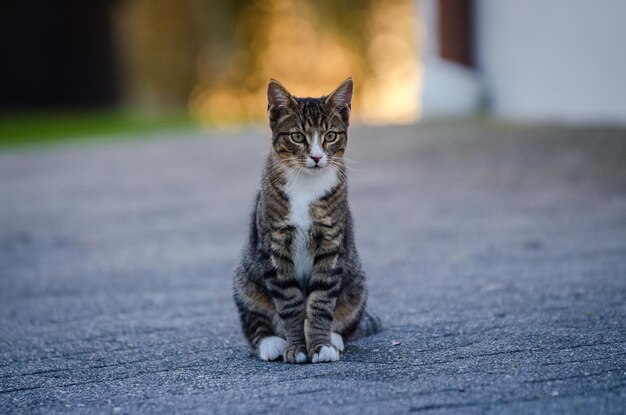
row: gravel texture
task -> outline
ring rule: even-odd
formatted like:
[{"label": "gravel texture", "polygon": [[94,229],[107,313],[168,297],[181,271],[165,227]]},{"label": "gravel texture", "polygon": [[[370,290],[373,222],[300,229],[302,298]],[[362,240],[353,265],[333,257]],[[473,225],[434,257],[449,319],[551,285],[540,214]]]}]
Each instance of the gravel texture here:
[{"label": "gravel texture", "polygon": [[472,123],[396,127],[354,127],[350,136],[351,202],[356,224],[357,242],[369,279],[371,308],[383,319],[383,332],[349,344],[338,363],[300,366],[261,362],[251,355],[240,332],[231,294],[231,271],[246,237],[246,221],[269,142],[267,127],[227,133],[160,134],[150,139],[74,144],[40,150],[0,152],[0,413],[312,413],[375,414],[421,412],[444,413],[626,413],[626,130],[606,128],[540,127]]}]

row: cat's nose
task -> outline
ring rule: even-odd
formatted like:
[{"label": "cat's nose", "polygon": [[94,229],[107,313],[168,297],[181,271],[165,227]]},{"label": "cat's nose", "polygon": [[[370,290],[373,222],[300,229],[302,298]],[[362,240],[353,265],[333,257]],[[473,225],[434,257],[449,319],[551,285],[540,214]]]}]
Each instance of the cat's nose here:
[{"label": "cat's nose", "polygon": [[320,156],[316,156],[310,155],[309,157],[313,159],[315,161],[316,165],[322,157]]}]

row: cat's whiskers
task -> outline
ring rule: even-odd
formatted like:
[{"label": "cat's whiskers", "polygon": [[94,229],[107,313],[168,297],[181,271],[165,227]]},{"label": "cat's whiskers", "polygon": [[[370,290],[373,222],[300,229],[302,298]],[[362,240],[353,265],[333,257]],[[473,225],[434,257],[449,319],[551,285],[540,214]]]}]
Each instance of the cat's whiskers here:
[{"label": "cat's whiskers", "polygon": [[344,156],[344,157],[340,158],[344,161],[350,163],[357,164],[360,162],[347,158]]},{"label": "cat's whiskers", "polygon": [[282,174],[279,175],[284,176],[286,172],[294,168],[298,168],[298,162],[300,161],[299,157],[287,157],[289,158],[278,159],[270,158],[270,164],[271,168]]},{"label": "cat's whiskers", "polygon": [[357,162],[341,157],[340,159],[336,160],[330,160],[331,163],[335,163],[342,166],[343,167],[348,170],[353,171],[360,171],[361,169],[349,166],[345,163],[346,161],[352,163],[357,163]]},{"label": "cat's whiskers", "polygon": [[327,165],[330,167],[334,170],[337,176],[340,181],[346,184],[348,183],[348,177],[346,173],[341,168],[341,164],[332,161]]},{"label": "cat's whiskers", "polygon": [[343,167],[348,170],[351,171],[359,171],[363,169],[359,169],[345,165]]},{"label": "cat's whiskers", "polygon": [[290,182],[297,176],[303,172],[303,168],[299,166],[291,166],[283,171],[286,173],[284,181],[285,184]]}]

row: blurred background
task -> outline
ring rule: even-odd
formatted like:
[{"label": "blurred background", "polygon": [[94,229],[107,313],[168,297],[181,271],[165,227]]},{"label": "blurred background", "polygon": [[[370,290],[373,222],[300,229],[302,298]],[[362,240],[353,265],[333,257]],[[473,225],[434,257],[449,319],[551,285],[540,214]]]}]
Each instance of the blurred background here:
[{"label": "blurred background", "polygon": [[[626,403],[626,0],[1,0],[0,5],[0,413],[295,413],[304,412],[377,414],[431,411],[453,413],[625,414]],[[232,271],[247,238],[250,213],[270,144],[266,107],[267,80],[277,78],[296,96],[326,95],[350,75],[355,81],[350,145],[346,156],[356,243],[368,278],[368,306],[383,322],[384,331],[350,345],[338,363],[297,369],[265,366],[253,359],[242,335],[232,293]]]},{"label": "blurred background", "polygon": [[7,0],[1,5],[0,22],[0,143],[11,144],[62,137],[149,131],[157,129],[236,125],[262,121],[265,116],[265,88],[269,78],[279,79],[297,96],[317,96],[329,92],[350,74],[355,79],[354,118],[368,124],[413,123],[419,120],[482,117],[529,122],[597,124],[626,124],[626,55],[624,51],[626,4],[620,0],[529,0],[522,2],[511,0],[161,0]]}]

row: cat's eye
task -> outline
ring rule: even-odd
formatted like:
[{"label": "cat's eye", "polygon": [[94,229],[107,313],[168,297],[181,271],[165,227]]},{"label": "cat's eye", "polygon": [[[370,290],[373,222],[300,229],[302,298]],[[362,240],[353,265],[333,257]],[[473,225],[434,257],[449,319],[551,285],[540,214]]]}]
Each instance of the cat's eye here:
[{"label": "cat's eye", "polygon": [[334,142],[337,138],[338,134],[335,132],[327,132],[325,136],[325,141],[329,143]]},{"label": "cat's eye", "polygon": [[295,133],[291,133],[291,138],[294,142],[298,143],[302,143],[304,140],[304,134],[297,132],[293,132]]}]

